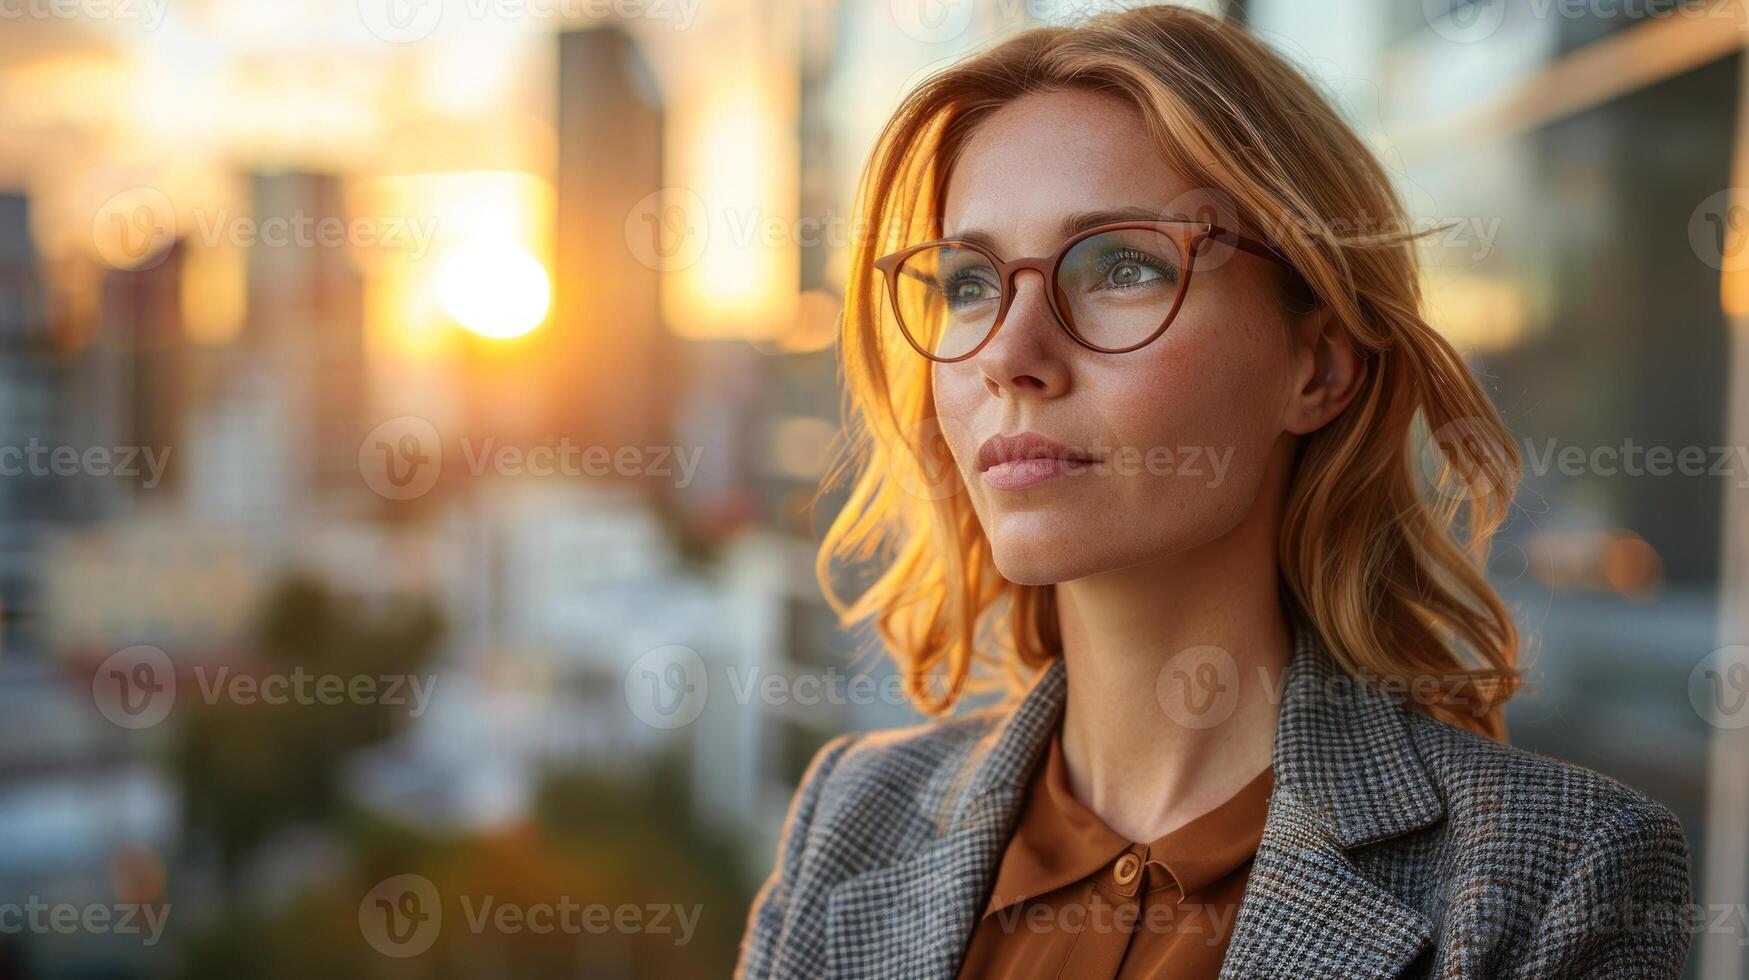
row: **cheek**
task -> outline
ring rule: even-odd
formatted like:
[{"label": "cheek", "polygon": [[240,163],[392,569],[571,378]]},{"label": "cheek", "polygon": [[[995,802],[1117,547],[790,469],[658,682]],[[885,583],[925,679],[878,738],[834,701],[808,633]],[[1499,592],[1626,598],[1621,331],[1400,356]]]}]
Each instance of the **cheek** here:
[{"label": "cheek", "polygon": [[1180,321],[1154,345],[1124,357],[1138,358],[1108,372],[1102,380],[1105,390],[1099,398],[1114,424],[1113,436],[1133,441],[1142,453],[1155,446],[1169,452],[1231,448],[1235,458],[1263,455],[1279,433],[1285,366],[1285,346],[1279,337],[1280,323],[1242,316]]},{"label": "cheek", "polygon": [[968,461],[977,448],[971,444],[973,415],[987,397],[979,372],[966,361],[954,364],[935,364],[932,369],[931,384],[935,416],[942,421],[942,431],[957,459]]}]

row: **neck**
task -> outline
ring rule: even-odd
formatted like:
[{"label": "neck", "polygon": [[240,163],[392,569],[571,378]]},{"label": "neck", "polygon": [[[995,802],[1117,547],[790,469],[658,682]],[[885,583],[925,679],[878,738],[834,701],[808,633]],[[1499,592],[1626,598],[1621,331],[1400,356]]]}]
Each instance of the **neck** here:
[{"label": "neck", "polygon": [[1068,684],[1061,735],[1071,790],[1113,830],[1137,842],[1151,841],[1219,805],[1270,766],[1279,707],[1276,692],[1290,654],[1291,631],[1278,592],[1273,520],[1247,523],[1216,542],[1160,560],[1057,585],[1057,602]]}]

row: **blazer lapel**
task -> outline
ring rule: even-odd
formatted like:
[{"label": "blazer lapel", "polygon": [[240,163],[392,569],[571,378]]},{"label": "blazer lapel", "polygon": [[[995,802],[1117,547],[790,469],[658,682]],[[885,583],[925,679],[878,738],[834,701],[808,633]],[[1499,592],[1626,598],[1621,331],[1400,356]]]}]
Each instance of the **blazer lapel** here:
[{"label": "blazer lapel", "polygon": [[1220,973],[1222,980],[1326,976],[1398,978],[1433,942],[1429,920],[1359,874],[1346,852],[1281,789],[1277,790]]},{"label": "blazer lapel", "polygon": [[1311,625],[1296,624],[1295,652],[1285,677],[1274,752],[1275,781],[1264,832],[1219,977],[1225,980],[1264,977],[1345,976],[1397,977],[1434,943],[1431,920],[1364,876],[1349,853],[1362,846],[1427,827],[1443,818],[1443,805],[1414,747],[1403,707],[1388,695],[1349,677],[1335,662]]},{"label": "blazer lapel", "polygon": [[955,976],[1024,798],[1025,785],[1061,713],[1065,687],[1061,658],[1042,671],[1010,716],[981,743],[963,791],[955,798],[951,820],[941,835],[908,857],[848,878],[833,888],[828,898],[828,975],[837,978],[902,977],[924,980],[950,980]]}]

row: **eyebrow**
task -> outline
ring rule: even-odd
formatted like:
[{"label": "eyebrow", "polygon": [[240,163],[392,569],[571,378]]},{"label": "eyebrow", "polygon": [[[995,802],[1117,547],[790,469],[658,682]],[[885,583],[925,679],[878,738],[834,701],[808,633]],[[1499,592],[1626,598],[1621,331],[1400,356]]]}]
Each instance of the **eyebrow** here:
[{"label": "eyebrow", "polygon": [[[1112,222],[1136,220],[1142,221],[1196,220],[1182,214],[1165,212],[1141,206],[1125,206],[1120,207],[1078,211],[1066,215],[1059,224],[1059,236],[1065,239],[1089,228]],[[987,232],[975,229],[947,237],[976,244],[993,251],[997,250],[992,236]]]}]

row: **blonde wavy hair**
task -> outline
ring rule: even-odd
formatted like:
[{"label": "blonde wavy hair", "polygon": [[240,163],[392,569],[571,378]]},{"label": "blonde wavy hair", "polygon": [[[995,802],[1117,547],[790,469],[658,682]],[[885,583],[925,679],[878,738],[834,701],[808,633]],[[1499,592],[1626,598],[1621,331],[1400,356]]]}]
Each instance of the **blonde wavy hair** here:
[{"label": "blonde wavy hair", "polygon": [[[1104,92],[1132,102],[1146,121],[1148,136],[1179,174],[1227,201],[1245,226],[1264,231],[1343,328],[1368,367],[1356,397],[1336,419],[1300,441],[1278,548],[1283,600],[1296,620],[1317,630],[1345,671],[1378,687],[1411,694],[1412,707],[1493,738],[1505,739],[1501,707],[1519,687],[1517,626],[1483,573],[1491,539],[1506,516],[1522,470],[1511,436],[1456,351],[1423,318],[1415,239],[1386,171],[1311,82],[1237,24],[1181,7],[1155,6],[1103,14],[1075,25],[1032,28],[927,77],[904,99],[877,140],[859,182],[854,213],[860,229],[849,256],[839,352],[847,425],[816,499],[850,479],[848,496],[822,541],[815,568],[827,600],[846,628],[873,621],[918,708],[939,716],[996,672],[1010,688],[1063,653],[1052,586],[1015,585],[997,572],[989,545],[936,431],[929,369],[883,317],[878,255],[941,235],[941,205],[951,165],[971,134],[993,111],[1025,94],[1074,88]],[[864,580],[852,602],[839,596],[835,581],[850,567]]]}]

